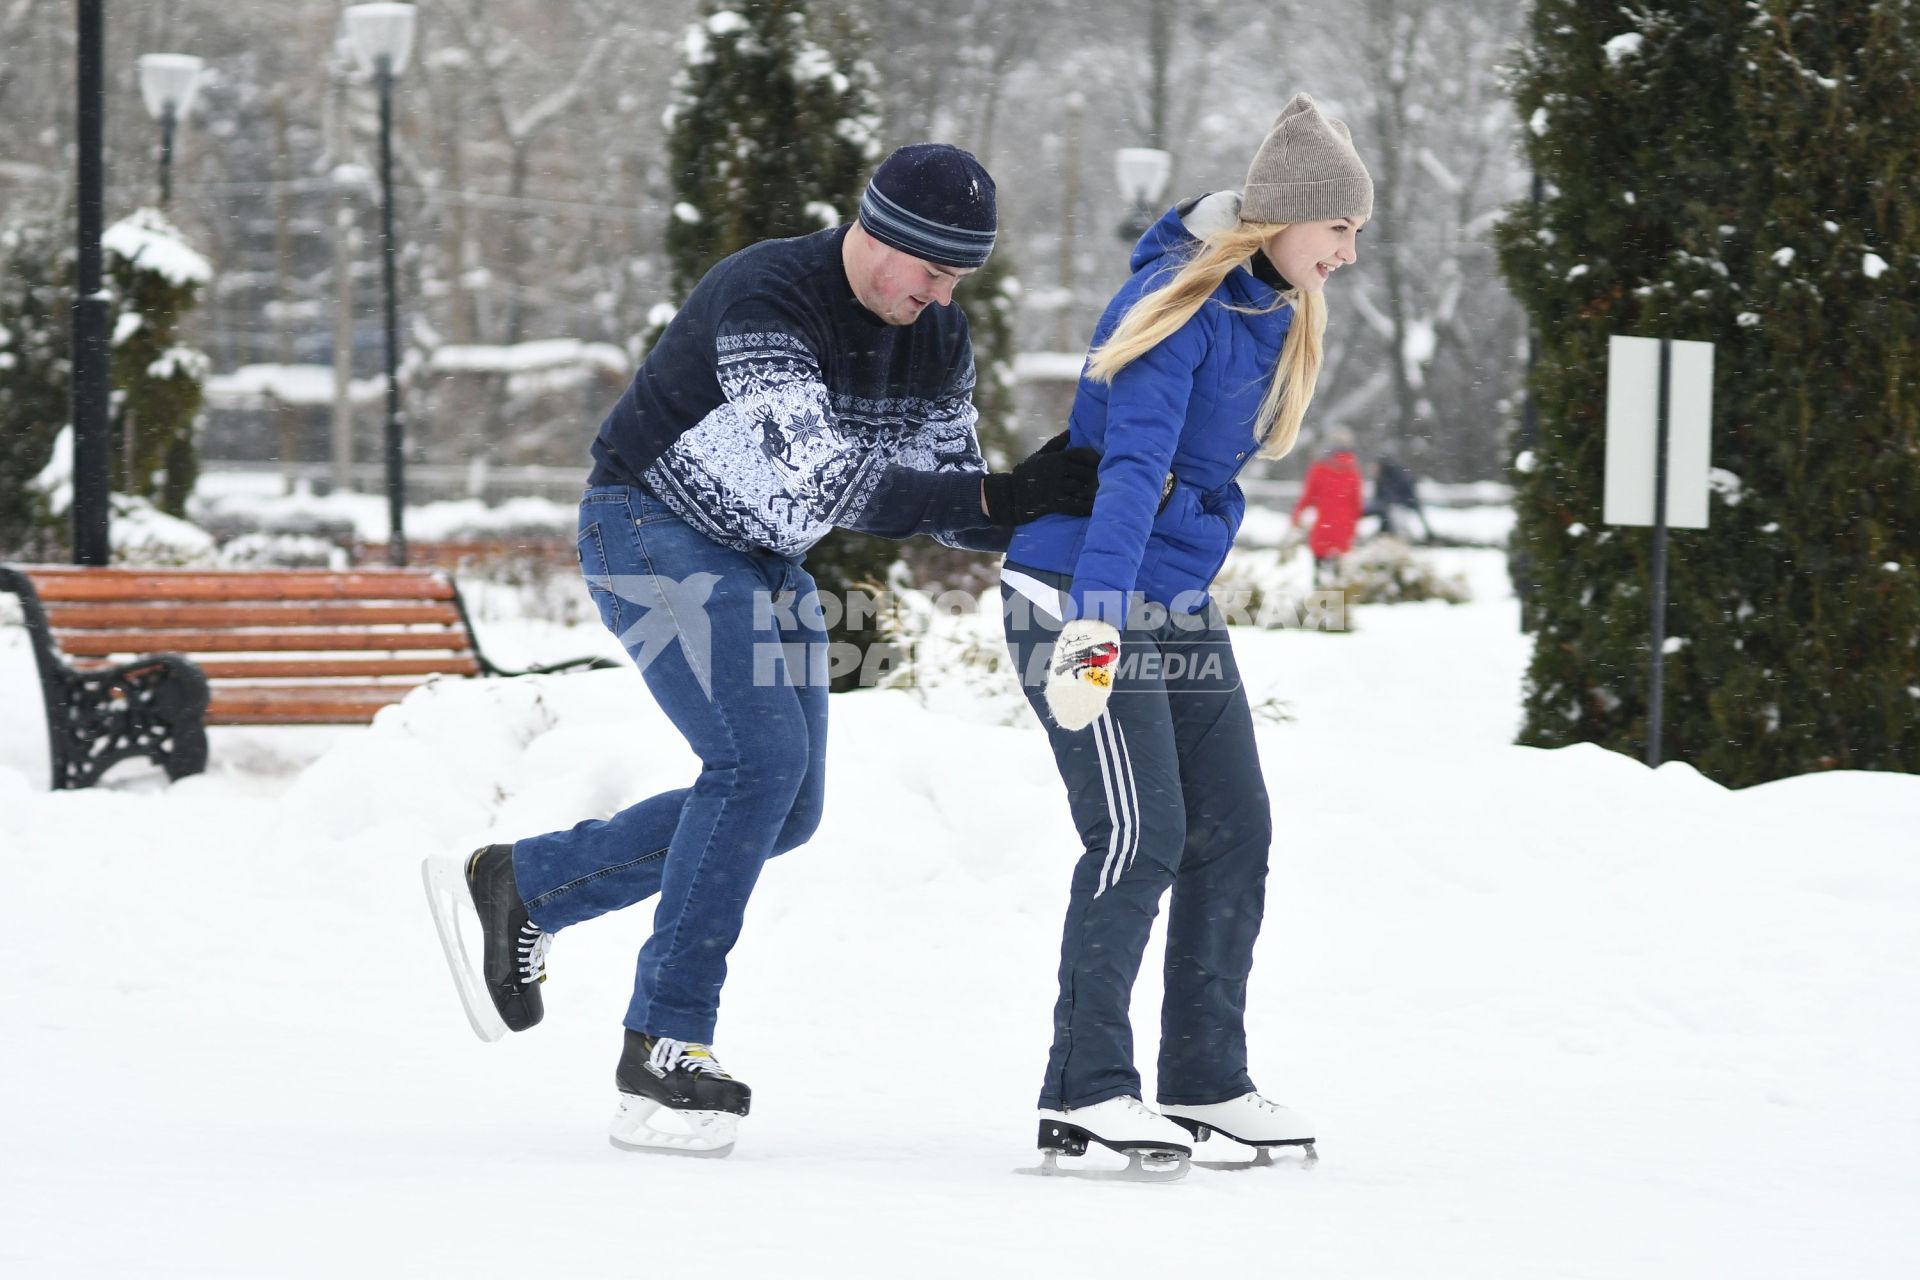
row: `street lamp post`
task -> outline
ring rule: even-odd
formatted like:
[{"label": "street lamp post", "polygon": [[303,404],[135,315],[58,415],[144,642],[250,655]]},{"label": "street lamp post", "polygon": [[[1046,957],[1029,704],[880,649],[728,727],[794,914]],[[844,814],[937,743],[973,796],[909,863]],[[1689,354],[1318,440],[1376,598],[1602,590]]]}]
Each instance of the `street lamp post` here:
[{"label": "street lamp post", "polygon": [[382,195],[381,231],[385,301],[385,347],[387,395],[385,454],[390,526],[388,561],[402,567],[408,562],[404,530],[404,440],[399,381],[399,338],[392,179],[392,88],[395,77],[405,69],[413,41],[415,6],[407,3],[369,3],[349,6],[345,11],[346,30],[361,68],[375,79],[380,99],[380,172]]},{"label": "street lamp post", "polygon": [[102,286],[104,181],[103,138],[104,110],[104,0],[79,0],[76,16],[77,82],[77,253],[72,338],[71,407],[73,422],[73,469],[71,511],[74,561],[81,566],[106,566],[110,557],[110,429],[108,415],[110,388],[109,302]]},{"label": "street lamp post", "polygon": [[1116,230],[1129,249],[1152,225],[1158,215],[1158,203],[1164,193],[1171,173],[1172,157],[1169,152],[1155,148],[1120,148],[1115,154],[1116,177],[1127,213]]},{"label": "street lamp post", "polygon": [[178,54],[147,54],[138,59],[142,96],[149,115],[160,124],[162,135],[159,170],[160,204],[163,209],[170,204],[172,152],[176,127],[189,113],[203,63],[200,58]]}]

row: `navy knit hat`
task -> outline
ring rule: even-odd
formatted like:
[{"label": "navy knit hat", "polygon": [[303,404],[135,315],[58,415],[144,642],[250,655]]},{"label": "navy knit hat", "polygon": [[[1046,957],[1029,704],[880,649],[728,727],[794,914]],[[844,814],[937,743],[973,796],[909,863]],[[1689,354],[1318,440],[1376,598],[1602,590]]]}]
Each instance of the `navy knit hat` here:
[{"label": "navy knit hat", "polygon": [[996,189],[992,178],[970,153],[947,144],[914,144],[898,148],[878,166],[861,199],[858,218],[864,229],[874,238],[902,252],[932,263],[957,268],[978,268],[986,263],[996,238]]}]

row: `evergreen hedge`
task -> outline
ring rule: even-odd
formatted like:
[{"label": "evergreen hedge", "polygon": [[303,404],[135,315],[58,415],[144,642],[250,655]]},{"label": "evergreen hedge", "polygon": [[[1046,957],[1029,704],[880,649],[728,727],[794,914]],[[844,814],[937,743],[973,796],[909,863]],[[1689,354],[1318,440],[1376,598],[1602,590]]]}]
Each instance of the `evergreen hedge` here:
[{"label": "evergreen hedge", "polygon": [[1601,524],[1607,338],[1614,333],[1716,343],[1711,528],[1671,533],[1664,753],[1736,787],[1829,767],[1920,771],[1920,212],[1920,6],[1896,0],[1651,0],[1628,8],[1538,0],[1513,80],[1529,159],[1547,187],[1539,206],[1517,205],[1498,232],[1503,270],[1538,334],[1537,432],[1515,456],[1517,534],[1536,637],[1520,741],[1544,747],[1587,741],[1639,755],[1645,743],[1650,531]]},{"label": "evergreen hedge", "polygon": [[147,498],[165,513],[182,518],[200,472],[196,434],[209,364],[203,353],[181,345],[180,327],[207,282],[202,260],[191,254],[193,269],[185,271],[146,260],[156,247],[189,254],[178,233],[156,209],[140,209],[123,225],[141,232],[129,257],[115,250],[110,234],[105,260],[119,315],[111,363],[113,471],[116,491]]},{"label": "evergreen hedge", "polygon": [[53,521],[41,496],[29,486],[51,459],[56,438],[68,420],[69,405],[73,248],[62,224],[52,219],[42,221],[21,220],[0,230],[0,558],[57,559],[62,531]]}]

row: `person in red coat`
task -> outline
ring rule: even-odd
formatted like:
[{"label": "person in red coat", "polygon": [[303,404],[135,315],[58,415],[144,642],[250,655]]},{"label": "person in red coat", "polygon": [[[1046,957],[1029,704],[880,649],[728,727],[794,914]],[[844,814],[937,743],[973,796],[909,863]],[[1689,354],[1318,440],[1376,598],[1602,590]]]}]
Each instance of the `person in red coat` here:
[{"label": "person in red coat", "polygon": [[1313,510],[1315,514],[1308,542],[1315,562],[1315,581],[1320,582],[1335,560],[1351,549],[1357,524],[1363,512],[1363,480],[1353,452],[1341,446],[1311,465],[1306,474],[1303,489],[1292,515],[1297,525],[1304,511]]}]

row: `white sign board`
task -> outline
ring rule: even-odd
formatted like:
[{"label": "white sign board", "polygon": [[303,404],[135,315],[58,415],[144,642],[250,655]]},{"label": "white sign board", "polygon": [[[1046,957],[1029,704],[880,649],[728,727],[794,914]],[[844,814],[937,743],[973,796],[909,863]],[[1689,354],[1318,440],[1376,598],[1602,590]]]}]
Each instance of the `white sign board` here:
[{"label": "white sign board", "polygon": [[[1610,337],[1607,400],[1604,523],[1649,526],[1654,523],[1660,342],[1657,338]],[[1672,341],[1669,375],[1666,523],[1670,528],[1708,528],[1708,485],[1714,346],[1708,342]]]}]

